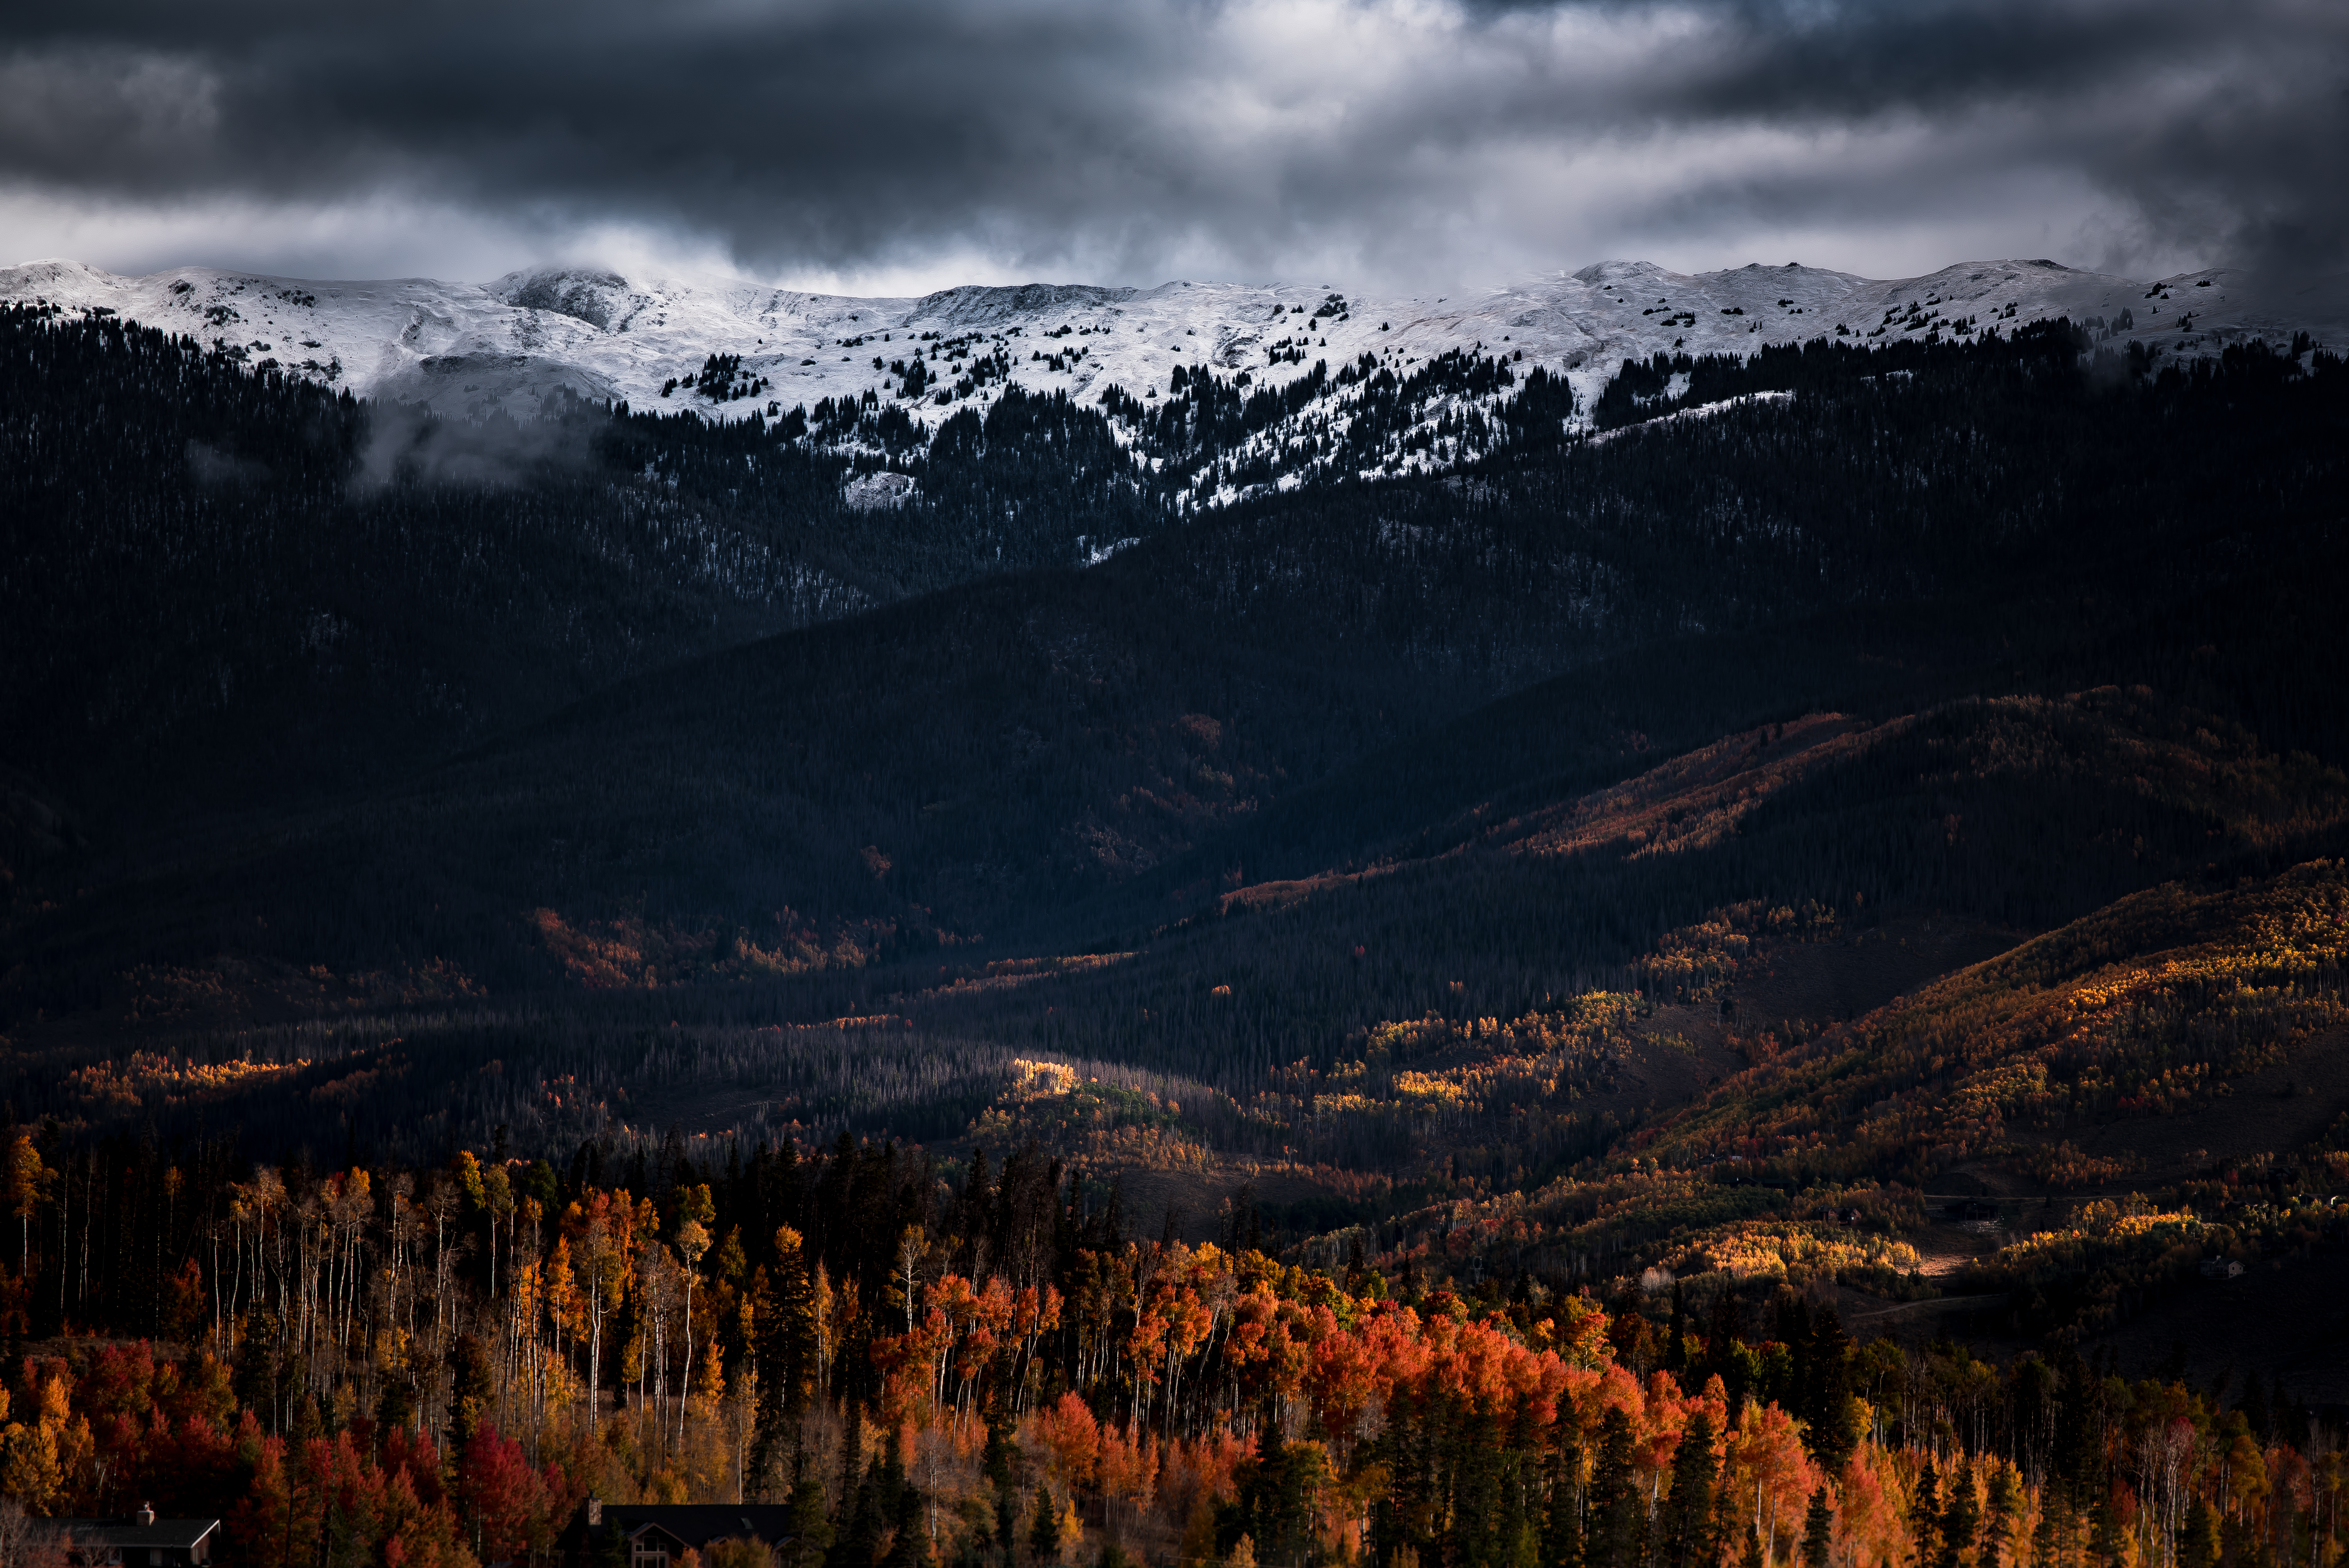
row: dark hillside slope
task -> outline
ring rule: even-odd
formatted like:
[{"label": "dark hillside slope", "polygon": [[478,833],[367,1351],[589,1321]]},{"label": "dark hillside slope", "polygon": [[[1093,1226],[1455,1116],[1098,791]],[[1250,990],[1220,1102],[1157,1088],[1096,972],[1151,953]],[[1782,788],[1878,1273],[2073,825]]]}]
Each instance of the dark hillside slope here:
[{"label": "dark hillside slope", "polygon": [[847,459],[811,443],[804,412],[727,426],[575,403],[543,421],[452,424],[350,398],[134,325],[15,307],[0,311],[0,507],[10,521],[0,597],[0,759],[44,783],[104,838],[189,810],[285,803],[437,762],[634,673],[971,579],[1082,559],[1081,541],[1147,533],[1154,521],[1100,414],[1052,398],[1009,397],[950,422],[933,452],[895,454],[922,484],[916,504],[858,509],[843,503]]},{"label": "dark hillside slope", "polygon": [[[671,980],[849,965],[982,935],[1000,953],[1039,931],[1053,949],[1132,945],[1234,885],[1438,851],[1523,808],[1599,788],[1717,737],[1829,706],[1883,719],[1961,696],[2143,678],[2130,665],[2177,615],[2252,634],[2248,657],[2229,630],[2181,672],[2297,717],[2285,743],[2332,751],[2338,712],[2317,699],[2338,645],[2295,654],[2282,604],[2338,562],[2346,374],[2335,360],[2244,352],[2196,375],[2102,375],[2058,332],[1920,357],[1906,379],[1847,350],[1797,355],[1798,396],[1573,447],[1521,449],[1462,480],[1329,488],[1265,500],[1159,533],[1099,568],[984,583],[642,674],[447,763],[430,748],[388,746],[368,788],[301,810],[244,814],[109,861],[67,861],[73,893],[16,926],[9,944],[18,982],[86,998],[130,960],[182,963],[223,951],[343,968],[445,962],[501,986],[603,973],[576,955],[588,934],[633,922],[666,955],[636,963]],[[1695,887],[1601,920],[1613,935],[1565,944],[1507,983],[1517,991],[1614,965],[1713,897]],[[1471,717],[1454,717],[1530,675],[1571,671]]]},{"label": "dark hillside slope", "polygon": [[1144,885],[1155,892],[1244,866],[1249,878],[1300,875],[1366,857],[1426,852],[1428,830],[1463,813],[1504,810],[1513,789],[1588,786],[1642,747],[1667,752],[1773,718],[1828,707],[1889,717],[1966,696],[2141,684],[2249,724],[2267,745],[2349,761],[2349,708],[2336,701],[2349,641],[2330,634],[2332,585],[2349,569],[2349,374],[2335,356],[2234,350],[2221,364],[2135,377],[2110,354],[2082,363],[2067,331],[2054,327],[2008,342],[1867,352],[1817,344],[1710,370],[1718,395],[1797,388],[1795,398],[1571,444],[1536,429],[1470,478],[1308,491],[1243,506],[1218,527],[1173,532],[1134,562],[1242,629],[1330,639],[1337,650],[1386,649],[1519,680],[1563,670],[1276,803],[1212,848],[1212,865],[1172,867]]},{"label": "dark hillside slope", "polygon": [[2313,854],[2349,849],[2349,779],[2309,758],[2280,758],[2222,721],[2144,696],[2108,690],[2062,699],[1969,700],[1886,722],[1815,717],[1733,735],[1610,788],[1577,792],[1477,825],[1456,845],[1355,872],[1244,885],[1161,927],[1131,960],[1007,991],[941,994],[911,1008],[933,1028],[1123,1060],[1235,1085],[1253,1084],[1281,1064],[1335,1065],[1381,1019],[1518,1017],[1593,988],[1646,992],[1652,1000],[1737,1001],[1746,917],[1719,925],[1723,909],[1785,909],[1821,934],[1918,913],[2030,931],[2054,926],[2165,878],[2266,875]]},{"label": "dark hillside slope", "polygon": [[229,363],[187,341],[109,322],[63,322],[13,309],[0,325],[0,506],[11,520],[9,554],[0,568],[0,725],[8,758],[104,824],[111,814],[298,798],[471,743],[647,665],[870,603],[869,587],[806,541],[830,483],[805,463],[774,480],[797,503],[755,518],[687,489],[612,483],[596,448],[613,424],[600,408],[533,427],[444,428]]},{"label": "dark hillside slope", "polygon": [[[503,807],[492,789],[465,792],[493,813],[484,824],[423,817],[400,839],[396,799],[378,803],[378,859],[339,866],[288,833],[283,861],[232,868],[233,876],[310,872],[333,896],[274,905],[267,934],[227,927],[254,907],[202,881],[143,889],[248,953],[382,949],[367,923],[414,898],[394,845],[419,851],[411,876],[481,853],[481,883],[438,876],[442,935],[567,985],[532,997],[404,997],[312,1027],[229,1026],[170,1000],[213,972],[92,977],[116,1025],[94,1035],[19,1022],[10,1090],[21,1105],[70,1109],[36,1063],[78,1067],[121,1026],[199,1061],[247,1055],[316,1065],[238,1087],[239,1116],[272,1138],[302,1136],[294,1096],[313,1094],[349,1136],[409,1149],[415,1137],[474,1139],[497,1122],[585,1137],[595,1113],[572,1076],[621,1113],[651,1102],[947,1137],[962,1129],[1020,1056],[1098,1062],[1221,1089],[1196,1115],[1253,1153],[1309,1147],[1319,1158],[1389,1170],[1450,1148],[1479,1176],[1594,1154],[1622,1126],[1671,1109],[1638,1087],[1724,1070],[1713,1028],[1701,1070],[1669,1037],[1720,1015],[1759,1060],[1817,1037],[1829,1015],[1794,1026],[1769,1010],[1790,975],[1885,967],[1869,954],[1919,928],[2044,930],[2172,878],[2192,900],[2344,846],[2349,789],[2338,769],[2270,755],[2220,722],[2143,696],[2110,692],[1971,702],[1883,723],[1819,716],[1724,738],[1624,779],[1486,823],[1464,844],[1367,872],[1237,887],[1124,954],[989,964],[955,946],[914,953],[884,914],[847,932],[747,927],[715,936],[640,917],[512,922],[493,897]],[[761,874],[781,810],[735,801],[744,880]],[[895,876],[858,858],[837,870],[882,907]],[[1466,1099],[1429,1125],[1426,1086],[1460,1082]],[[334,1084],[368,1074],[364,1115]],[[885,1081],[849,1068],[860,1057],[891,1064]],[[984,833],[968,820],[930,831]],[[1096,767],[1133,766],[1114,748]]]},{"label": "dark hillside slope", "polygon": [[1116,575],[1073,573],[1016,578],[749,646],[620,685],[514,737],[428,773],[316,810],[235,824],[28,928],[38,971],[55,984],[85,942],[102,956],[119,935],[179,962],[222,945],[339,968],[444,959],[502,985],[561,976],[525,915],[543,905],[578,922],[629,917],[703,945],[701,965],[844,940],[860,954],[968,942],[1027,913],[1097,891],[1191,845],[1285,786],[1424,725],[1459,699],[1393,668],[1337,669],[1228,642]]}]

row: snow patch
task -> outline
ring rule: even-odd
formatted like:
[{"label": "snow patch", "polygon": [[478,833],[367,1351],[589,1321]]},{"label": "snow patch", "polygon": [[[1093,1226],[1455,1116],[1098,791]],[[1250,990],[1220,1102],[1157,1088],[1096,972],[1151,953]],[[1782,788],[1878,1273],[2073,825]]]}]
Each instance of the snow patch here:
[{"label": "snow patch", "polygon": [[1586,445],[1602,445],[1620,436],[1680,422],[1705,419],[1741,407],[1772,403],[1791,403],[1796,395],[1792,391],[1773,390],[1754,393],[1681,409],[1647,420],[1589,436],[1586,439]]},{"label": "snow patch", "polygon": [[1110,541],[1094,541],[1089,536],[1080,535],[1077,540],[1077,547],[1087,567],[1099,566],[1120,552],[1142,542],[1137,536]]},{"label": "snow patch", "polygon": [[909,475],[893,471],[880,471],[855,476],[844,485],[843,494],[843,502],[853,510],[866,511],[901,507],[913,499],[917,490],[916,481]]}]

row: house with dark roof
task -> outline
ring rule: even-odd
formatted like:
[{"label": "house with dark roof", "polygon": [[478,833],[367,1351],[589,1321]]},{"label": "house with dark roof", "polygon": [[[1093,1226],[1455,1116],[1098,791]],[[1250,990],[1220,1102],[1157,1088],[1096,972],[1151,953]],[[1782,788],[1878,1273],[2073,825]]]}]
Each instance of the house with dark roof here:
[{"label": "house with dark roof", "polygon": [[165,1568],[211,1563],[221,1523],[217,1519],[160,1519],[150,1505],[143,1505],[135,1514],[113,1518],[58,1519],[46,1523],[69,1542],[69,1562],[78,1568]]},{"label": "house with dark roof", "polygon": [[750,1540],[774,1549],[792,1540],[791,1509],[776,1505],[624,1505],[590,1498],[556,1540],[555,1552],[563,1568],[605,1568],[617,1559],[627,1568],[673,1568],[688,1550],[702,1553],[723,1540]]}]

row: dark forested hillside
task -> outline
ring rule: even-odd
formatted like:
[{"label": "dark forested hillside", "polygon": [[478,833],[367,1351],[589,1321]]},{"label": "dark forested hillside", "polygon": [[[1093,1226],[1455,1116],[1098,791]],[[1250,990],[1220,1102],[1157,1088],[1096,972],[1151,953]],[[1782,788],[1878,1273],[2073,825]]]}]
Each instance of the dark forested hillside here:
[{"label": "dark forested hillside", "polygon": [[980,575],[1082,559],[1083,541],[1134,537],[1148,522],[1100,418],[1041,399],[1005,398],[988,417],[953,421],[936,452],[904,459],[923,483],[915,503],[856,508],[842,499],[846,460],[807,439],[808,414],[732,426],[583,405],[532,424],[453,425],[237,364],[184,340],[123,323],[15,306],[0,316],[0,506],[10,519],[9,551],[0,564],[0,724],[12,762],[69,803],[102,803],[106,814],[291,799],[440,758],[637,672]]},{"label": "dark forested hillside", "polygon": [[[19,767],[73,803],[119,755],[182,792],[314,801],[284,820],[142,844],[83,900],[20,928],[43,985],[109,971],[114,932],[175,963],[226,945],[337,969],[443,962],[499,985],[554,975],[531,911],[591,922],[624,916],[763,950],[788,938],[874,956],[1050,925],[1067,943],[1128,942],[1131,917],[1074,913],[1134,879],[1143,911],[1185,888],[1353,864],[1519,789],[1600,785],[1668,751],[1814,707],[1889,716],[1969,694],[2158,681],[2168,694],[2249,703],[2269,745],[2340,755],[2338,707],[2316,698],[2338,645],[2308,639],[2310,588],[2339,563],[2340,363],[2252,349],[2158,377],[2081,354],[2064,327],[1970,346],[1803,349],[1696,369],[1689,395],[1795,394],[1571,443],[1536,425],[1494,457],[1453,477],[1367,486],[1340,479],[1155,530],[1099,413],[1023,397],[951,421],[916,469],[929,508],[851,510],[799,413],[766,431],[582,410],[530,433],[404,427],[316,391],[243,377],[136,329],[23,318],[24,371],[62,411],[117,391],[123,449],[36,400],[17,426],[30,543],[23,595]],[[1030,508],[1059,520],[1025,535],[1148,533],[1102,566],[970,587],[720,652],[766,623],[818,620],[957,569],[935,542],[978,537],[952,522]],[[124,504],[97,508],[83,472],[121,475]]]}]

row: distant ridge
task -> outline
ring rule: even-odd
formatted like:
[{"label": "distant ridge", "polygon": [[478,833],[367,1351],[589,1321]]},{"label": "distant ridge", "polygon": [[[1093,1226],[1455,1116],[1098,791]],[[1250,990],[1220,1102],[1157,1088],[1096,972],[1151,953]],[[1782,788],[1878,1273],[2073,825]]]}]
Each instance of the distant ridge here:
[{"label": "distant ridge", "polygon": [[[1624,360],[1662,353],[1734,354],[1823,336],[1878,342],[1974,333],[2063,316],[2178,357],[2259,336],[2282,344],[2302,330],[2334,346],[2349,336],[2349,284],[2287,291],[2235,270],[2215,269],[2145,281],[2075,270],[2046,259],[1960,263],[1918,278],[1879,280],[1792,263],[1683,275],[1646,262],[1609,261],[1472,294],[1389,298],[1302,284],[1170,283],[1148,289],[1058,284],[957,287],[916,297],[862,298],[575,268],[530,268],[482,284],[427,280],[319,281],[190,266],[127,278],[63,259],[0,269],[0,298],[102,310],[194,336],[306,377],[461,416],[531,413],[562,392],[657,406],[666,382],[697,374],[711,355],[734,356],[760,396],[696,407],[719,419],[871,392],[933,425],[974,396],[982,405],[1003,385],[1097,399],[1112,384],[1139,397],[1164,390],[1176,366],[1283,387],[1323,361],[1332,372],[1367,354],[1401,366],[1454,351],[1504,357],[1567,376],[1586,403]],[[976,358],[982,341],[996,366],[963,398],[938,402],[937,362],[921,396],[905,399],[901,365],[916,350],[949,365]]]}]

